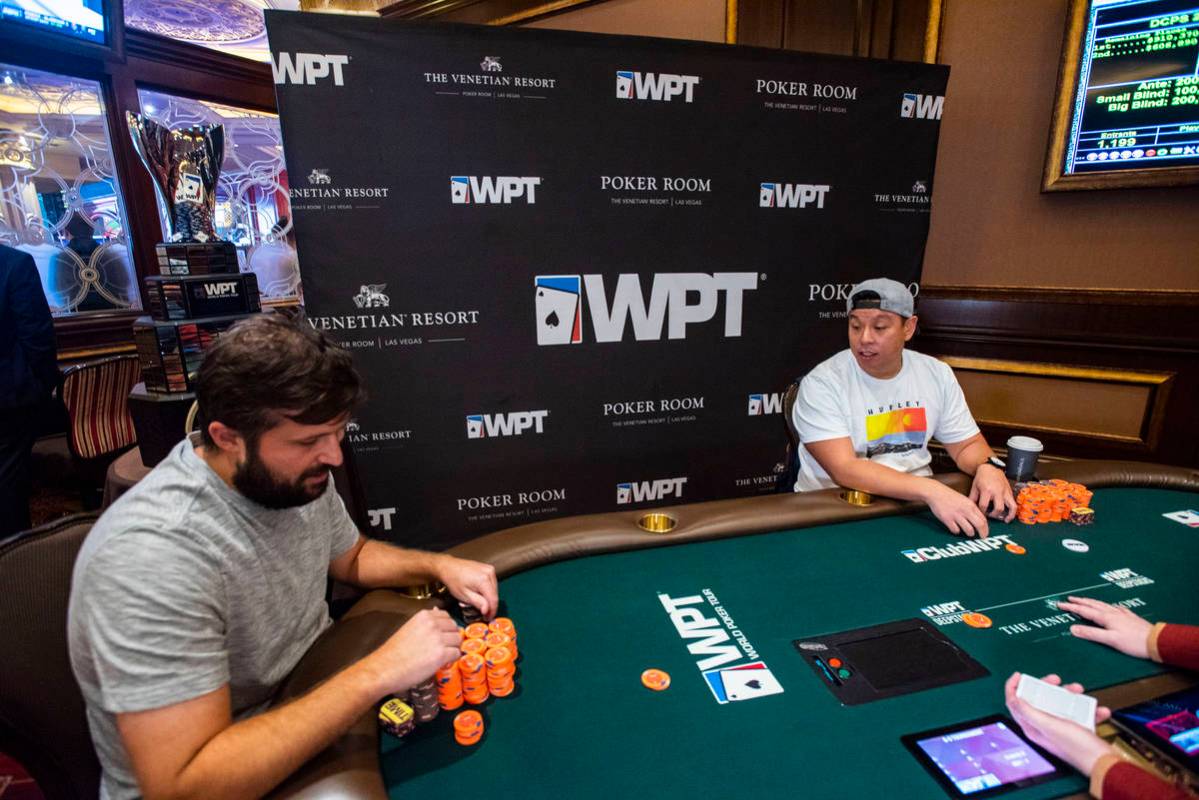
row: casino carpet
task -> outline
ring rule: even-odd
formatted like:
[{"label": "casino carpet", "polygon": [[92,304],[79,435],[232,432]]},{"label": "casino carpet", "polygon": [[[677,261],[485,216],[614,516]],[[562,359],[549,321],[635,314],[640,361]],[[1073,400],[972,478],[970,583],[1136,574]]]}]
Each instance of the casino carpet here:
[{"label": "casino carpet", "polygon": [[0,800],[45,800],[43,795],[33,780],[25,771],[19,763],[0,752]]}]

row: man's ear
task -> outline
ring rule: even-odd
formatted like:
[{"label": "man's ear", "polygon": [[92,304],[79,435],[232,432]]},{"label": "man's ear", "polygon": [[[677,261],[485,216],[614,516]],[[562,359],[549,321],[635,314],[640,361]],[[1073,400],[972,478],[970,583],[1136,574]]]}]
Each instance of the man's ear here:
[{"label": "man's ear", "polygon": [[223,454],[234,457],[238,461],[243,460],[246,454],[244,437],[234,429],[217,420],[208,424],[208,435]]},{"label": "man's ear", "polygon": [[906,319],[903,324],[905,342],[910,341],[916,331],[918,317],[914,315]]}]

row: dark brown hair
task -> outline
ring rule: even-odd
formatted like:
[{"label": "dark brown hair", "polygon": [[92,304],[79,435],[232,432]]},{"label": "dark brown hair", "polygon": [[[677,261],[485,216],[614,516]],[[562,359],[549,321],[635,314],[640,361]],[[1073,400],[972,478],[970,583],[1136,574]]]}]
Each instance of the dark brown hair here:
[{"label": "dark brown hair", "polygon": [[216,420],[239,432],[251,446],[283,416],[301,424],[322,424],[350,413],[365,400],[365,392],[350,355],[301,318],[293,321],[279,314],[262,314],[242,320],[220,335],[202,361],[196,382],[196,390],[202,439],[206,446],[214,446],[207,427]]}]

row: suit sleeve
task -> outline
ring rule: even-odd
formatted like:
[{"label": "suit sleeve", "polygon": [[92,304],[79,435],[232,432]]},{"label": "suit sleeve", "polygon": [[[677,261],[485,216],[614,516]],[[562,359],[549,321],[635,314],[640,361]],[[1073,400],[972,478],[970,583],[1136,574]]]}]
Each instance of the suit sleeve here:
[{"label": "suit sleeve", "polygon": [[1190,670],[1199,670],[1199,626],[1158,623],[1151,629],[1148,640],[1148,651],[1151,658],[1155,661]]},{"label": "suit sleeve", "polygon": [[10,293],[16,338],[25,355],[27,364],[47,394],[58,384],[59,376],[55,335],[50,310],[43,291],[36,266],[31,256],[23,254],[17,261],[10,275]]},{"label": "suit sleeve", "polygon": [[1195,796],[1136,765],[1130,762],[1122,760],[1119,755],[1113,753],[1101,757],[1092,773],[1090,790],[1092,795],[1100,800],[1195,800]]}]

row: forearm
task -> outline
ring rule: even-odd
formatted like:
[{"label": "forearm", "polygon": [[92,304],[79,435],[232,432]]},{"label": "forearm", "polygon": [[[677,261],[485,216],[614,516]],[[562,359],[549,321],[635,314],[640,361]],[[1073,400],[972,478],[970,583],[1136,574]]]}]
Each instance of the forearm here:
[{"label": "forearm", "polygon": [[349,582],[365,589],[404,587],[439,580],[438,562],[444,557],[439,554],[405,549],[380,541],[368,539],[359,552],[347,577]]},{"label": "forearm", "polygon": [[[159,796],[173,798],[256,798],[265,794],[340,736],[387,691],[368,657],[344,670],[301,697],[282,706],[231,725],[206,743],[179,774],[172,791]],[[147,792],[146,797],[151,799],[157,796]]]},{"label": "forearm", "polygon": [[899,499],[926,502],[937,491],[944,488],[942,484],[930,478],[903,472],[867,459],[858,458],[851,461],[838,468],[832,477],[838,484],[847,488],[861,490],[877,495]]},{"label": "forearm", "polygon": [[959,470],[966,474],[973,476],[979,467],[995,454],[983,438],[979,436],[969,441],[966,445],[956,452],[952,448],[946,447]]}]

